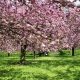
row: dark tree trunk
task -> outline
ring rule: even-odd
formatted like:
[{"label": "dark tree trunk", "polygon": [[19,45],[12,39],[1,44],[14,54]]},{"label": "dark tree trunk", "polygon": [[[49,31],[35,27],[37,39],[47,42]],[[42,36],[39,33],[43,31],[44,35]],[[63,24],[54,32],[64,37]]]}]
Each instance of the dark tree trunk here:
[{"label": "dark tree trunk", "polygon": [[41,57],[41,53],[39,53],[39,57]]},{"label": "dark tree trunk", "polygon": [[36,57],[36,52],[34,50],[34,60]]},{"label": "dark tree trunk", "polygon": [[72,56],[74,56],[74,47],[72,47]]},{"label": "dark tree trunk", "polygon": [[8,53],[8,58],[10,55],[10,53]]},{"label": "dark tree trunk", "polygon": [[23,64],[25,63],[25,59],[26,51],[26,45],[21,45],[21,52],[20,59],[20,63]]},{"label": "dark tree trunk", "polygon": [[40,58],[42,55],[42,51],[39,51],[38,53]]}]

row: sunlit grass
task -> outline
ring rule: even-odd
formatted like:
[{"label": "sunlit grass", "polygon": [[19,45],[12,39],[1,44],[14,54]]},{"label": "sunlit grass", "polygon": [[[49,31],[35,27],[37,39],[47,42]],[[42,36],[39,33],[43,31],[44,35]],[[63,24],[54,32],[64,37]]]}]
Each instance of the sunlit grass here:
[{"label": "sunlit grass", "polygon": [[35,60],[33,56],[34,55],[29,55],[32,53],[27,53],[26,58],[26,60],[25,65],[23,65],[19,64],[19,61],[20,57],[19,59],[20,54],[19,53],[11,54],[11,55],[9,58],[5,52],[0,52],[0,80],[80,80],[80,50],[76,50],[75,52],[75,56],[73,58],[71,55],[71,51],[67,51],[69,50],[63,52],[65,52],[65,55],[59,56],[58,52],[56,55],[54,52],[50,52],[54,54],[49,54],[51,55],[44,57],[46,56],[39,57],[37,54]]}]

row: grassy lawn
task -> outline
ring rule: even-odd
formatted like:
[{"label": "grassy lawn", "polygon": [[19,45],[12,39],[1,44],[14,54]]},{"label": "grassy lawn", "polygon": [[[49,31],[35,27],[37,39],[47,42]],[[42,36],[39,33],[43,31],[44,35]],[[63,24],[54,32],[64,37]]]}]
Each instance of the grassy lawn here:
[{"label": "grassy lawn", "polygon": [[75,52],[75,56],[73,57],[71,56],[70,51],[65,51],[64,50],[65,54],[61,56],[62,55],[56,54],[54,53],[53,55],[51,51],[51,54],[49,56],[45,57],[44,56],[42,57],[37,56],[34,60],[33,55],[29,55],[29,52],[26,57],[26,61],[25,65],[20,65],[19,62],[19,58],[20,54],[12,54],[9,58],[6,53],[0,52],[0,80],[80,80],[80,50],[76,50]]}]

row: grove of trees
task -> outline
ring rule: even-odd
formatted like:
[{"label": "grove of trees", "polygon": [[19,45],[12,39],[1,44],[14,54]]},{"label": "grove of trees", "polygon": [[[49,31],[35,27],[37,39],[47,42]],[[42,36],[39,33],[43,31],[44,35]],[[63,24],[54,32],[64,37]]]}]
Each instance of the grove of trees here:
[{"label": "grove of trees", "polygon": [[0,3],[0,50],[4,50],[8,52],[9,53],[14,52],[12,51],[17,51],[21,50],[21,60],[24,60],[25,51],[26,49],[30,51],[41,51],[39,50],[46,51],[54,51],[61,50],[65,48],[70,49],[72,49],[72,54],[74,57],[74,49],[78,47],[80,47],[80,8],[75,6],[72,2],[65,0],[1,0]]}]

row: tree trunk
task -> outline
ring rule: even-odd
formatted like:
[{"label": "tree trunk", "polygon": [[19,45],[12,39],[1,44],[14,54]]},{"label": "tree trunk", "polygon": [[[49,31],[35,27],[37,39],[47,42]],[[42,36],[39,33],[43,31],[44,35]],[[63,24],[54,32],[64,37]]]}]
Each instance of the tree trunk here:
[{"label": "tree trunk", "polygon": [[10,55],[10,53],[8,53],[8,58]]},{"label": "tree trunk", "polygon": [[74,47],[72,47],[72,56],[74,56]]},{"label": "tree trunk", "polygon": [[36,56],[36,52],[34,50],[34,60]]},{"label": "tree trunk", "polygon": [[40,58],[42,55],[42,51],[39,51],[38,53]]},{"label": "tree trunk", "polygon": [[20,63],[23,64],[25,63],[25,59],[26,51],[26,45],[21,45],[21,52],[20,59]]}]

